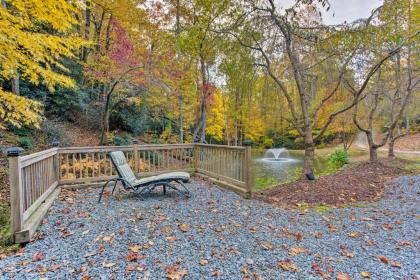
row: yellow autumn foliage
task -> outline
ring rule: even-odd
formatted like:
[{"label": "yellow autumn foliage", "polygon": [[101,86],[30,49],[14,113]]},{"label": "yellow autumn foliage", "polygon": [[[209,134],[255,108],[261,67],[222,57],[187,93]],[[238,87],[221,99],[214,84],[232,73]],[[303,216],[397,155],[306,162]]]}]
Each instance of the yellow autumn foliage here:
[{"label": "yellow autumn foliage", "polygon": [[[55,86],[74,87],[74,81],[64,74],[70,71],[62,64],[62,58],[74,58],[76,53],[82,44],[82,40],[72,32],[77,23],[75,15],[78,10],[78,2],[62,0],[6,0],[6,7],[0,5],[0,80],[7,80],[17,77],[36,85],[41,84],[45,85],[50,91],[54,91]],[[0,120],[2,128],[6,124],[20,125],[25,124],[36,124],[40,119],[37,115],[41,113],[41,108],[38,103],[15,95],[2,89],[1,93],[2,97],[1,102]]]},{"label": "yellow autumn foliage", "polygon": [[21,96],[18,96],[9,92],[6,92],[0,89],[0,129],[5,129],[4,124],[11,124],[15,126],[20,127],[22,124],[27,125],[32,125],[37,127],[41,119],[40,114],[42,111],[42,107],[41,103]]}]

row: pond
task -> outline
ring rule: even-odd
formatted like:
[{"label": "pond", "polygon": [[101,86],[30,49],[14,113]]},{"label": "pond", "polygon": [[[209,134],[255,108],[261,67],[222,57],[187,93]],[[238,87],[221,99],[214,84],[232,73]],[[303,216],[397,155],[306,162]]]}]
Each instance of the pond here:
[{"label": "pond", "polygon": [[[303,166],[303,151],[297,151],[282,149],[275,149],[275,154],[265,151],[253,151],[253,169],[252,167],[254,182],[254,189],[257,190],[268,188],[275,185],[291,181],[297,179],[301,174]],[[327,166],[327,158],[316,157],[315,162],[315,173]]]}]

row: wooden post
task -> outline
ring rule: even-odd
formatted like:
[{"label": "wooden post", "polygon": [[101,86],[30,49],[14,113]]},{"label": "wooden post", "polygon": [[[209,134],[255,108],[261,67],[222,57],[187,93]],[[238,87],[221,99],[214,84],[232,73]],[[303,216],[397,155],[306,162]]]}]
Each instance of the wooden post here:
[{"label": "wooden post", "polygon": [[139,147],[136,143],[136,145],[134,145],[134,156],[135,168],[134,166],[135,173],[139,173],[140,171],[140,166],[139,151]]},{"label": "wooden post", "polygon": [[246,140],[243,142],[243,146],[245,146],[245,154],[244,171],[246,186],[246,190],[250,199],[252,196],[252,189],[253,185],[252,174],[252,158],[251,149],[252,141],[250,140]]},{"label": "wooden post", "polygon": [[199,152],[200,147],[195,144],[194,143],[193,152],[193,164],[194,172],[197,173],[198,171]]},{"label": "wooden post", "polygon": [[23,204],[24,200],[23,200],[22,177],[22,169],[20,165],[20,158],[18,154],[12,156],[9,154],[9,172],[10,192],[11,214],[11,225],[13,234],[22,230],[24,221],[23,218],[23,211],[24,213]]}]

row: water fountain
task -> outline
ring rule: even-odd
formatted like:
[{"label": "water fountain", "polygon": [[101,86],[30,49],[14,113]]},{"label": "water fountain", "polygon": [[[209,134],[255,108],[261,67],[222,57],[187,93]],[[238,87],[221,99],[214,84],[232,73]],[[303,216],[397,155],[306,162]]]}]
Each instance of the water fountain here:
[{"label": "water fountain", "polygon": [[289,154],[289,151],[285,148],[271,148],[273,149],[268,149],[265,153],[265,155],[264,160],[271,161],[286,162],[293,161],[295,160],[291,158]]}]

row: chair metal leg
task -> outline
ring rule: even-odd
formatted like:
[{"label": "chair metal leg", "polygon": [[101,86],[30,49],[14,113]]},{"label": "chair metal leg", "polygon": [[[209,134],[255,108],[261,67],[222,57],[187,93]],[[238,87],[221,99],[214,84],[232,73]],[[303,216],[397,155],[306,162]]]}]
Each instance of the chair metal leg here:
[{"label": "chair metal leg", "polygon": [[166,185],[163,185],[163,194],[166,195]]},{"label": "chair metal leg", "polygon": [[191,194],[190,192],[183,182],[181,181],[177,181],[177,183],[181,185],[183,187],[184,191],[183,191],[185,196],[189,198],[190,196],[191,198]]},{"label": "chair metal leg", "polygon": [[112,195],[113,195],[118,183],[118,180],[115,180],[115,183],[112,191]]},{"label": "chair metal leg", "polygon": [[[183,191],[179,189],[175,186],[169,183],[166,183],[165,185],[170,188],[174,190],[187,197],[188,199],[190,196],[188,189],[187,191]],[[186,190],[185,186],[184,187]]]},{"label": "chair metal leg", "polygon": [[96,203],[100,203],[105,189],[110,182],[115,181],[114,190],[117,183],[119,181],[115,179],[110,179],[112,180],[107,181],[103,186],[99,196],[98,202]]}]

